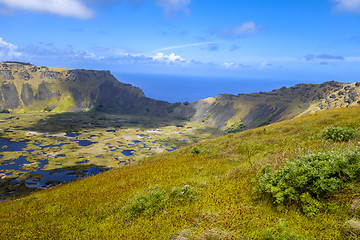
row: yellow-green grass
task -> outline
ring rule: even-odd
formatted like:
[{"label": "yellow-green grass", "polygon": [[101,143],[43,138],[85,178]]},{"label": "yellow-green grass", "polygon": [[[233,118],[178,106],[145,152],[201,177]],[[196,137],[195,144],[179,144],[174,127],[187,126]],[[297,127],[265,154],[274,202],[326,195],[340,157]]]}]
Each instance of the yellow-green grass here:
[{"label": "yellow-green grass", "polygon": [[[344,189],[323,200],[326,205],[314,218],[306,217],[297,206],[274,206],[266,199],[262,199],[253,192],[253,187],[257,184],[254,180],[263,166],[269,164],[275,168],[281,167],[285,158],[293,158],[307,154],[328,151],[341,151],[358,148],[358,137],[347,143],[326,142],[321,138],[322,130],[332,126],[346,126],[356,129],[360,128],[360,107],[341,109],[334,109],[235,134],[231,134],[199,144],[200,154],[190,153],[191,146],[169,153],[160,154],[143,159],[135,165],[117,169],[71,183],[35,193],[22,199],[0,203],[0,239],[7,239],[179,239],[183,238],[194,239],[261,239],[269,228],[277,229],[278,219],[283,219],[288,228],[309,239],[341,239],[340,232],[345,221],[349,218],[348,209],[352,200],[360,196],[359,183],[355,183],[351,189]],[[198,197],[196,201],[183,204],[172,204],[150,216],[129,217],[122,208],[138,194],[146,194],[151,186],[168,191],[175,187],[182,187],[189,184],[190,189],[198,191]]]}]

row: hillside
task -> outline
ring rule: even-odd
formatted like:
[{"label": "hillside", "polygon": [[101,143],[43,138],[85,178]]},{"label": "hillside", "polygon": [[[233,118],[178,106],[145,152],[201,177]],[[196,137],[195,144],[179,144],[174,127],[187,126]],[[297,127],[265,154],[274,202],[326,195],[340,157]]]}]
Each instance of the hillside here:
[{"label": "hillside", "polygon": [[54,112],[70,112],[94,110],[127,114],[138,114],[168,117],[167,107],[171,104],[161,101],[155,100],[145,97],[141,89],[120,82],[108,71],[83,70],[79,69],[74,70],[45,67],[38,67],[30,64],[13,62],[8,62],[4,63],[0,63],[0,109],[9,109],[14,112],[38,112],[44,110],[47,106]]},{"label": "hillside", "polygon": [[[275,169],[282,169],[287,159],[292,159],[307,155],[332,151],[336,154],[359,148],[360,106],[323,111],[255,129],[249,130],[200,143],[196,147],[190,146],[169,153],[159,154],[145,158],[137,164],[113,170],[71,183],[35,193],[15,201],[0,202],[0,239],[23,239],[27,238],[48,239],[341,239],[344,223],[354,217],[349,210],[351,203],[360,196],[359,171],[351,183],[323,197],[303,205],[305,200],[294,200],[286,204],[273,205],[271,198],[255,193],[253,189],[258,184],[262,169],[266,164]],[[356,133],[350,141],[339,142],[323,139],[323,130],[339,126],[355,129]],[[307,215],[309,210],[300,206],[310,206],[312,215]]]},{"label": "hillside", "polygon": [[240,94],[238,95],[224,94],[194,102],[186,106],[182,105],[178,106],[174,111],[176,113],[191,116],[191,120],[201,122],[224,130],[233,131],[248,129],[292,118],[310,113],[332,108],[356,106],[360,103],[360,83],[348,84],[331,81],[320,84],[299,84],[289,88],[284,87],[270,92],[264,92],[249,94]]}]

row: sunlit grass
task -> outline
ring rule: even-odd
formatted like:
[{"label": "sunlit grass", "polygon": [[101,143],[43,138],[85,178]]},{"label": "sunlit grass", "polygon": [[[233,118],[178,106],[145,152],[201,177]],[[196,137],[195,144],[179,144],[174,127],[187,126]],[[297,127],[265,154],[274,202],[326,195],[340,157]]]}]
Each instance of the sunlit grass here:
[{"label": "sunlit grass", "polygon": [[[177,239],[185,238],[194,239],[262,239],[271,231],[279,236],[279,218],[283,220],[287,230],[305,238],[328,239],[339,239],[341,227],[348,218],[348,209],[352,200],[360,195],[359,183],[355,183],[351,188],[335,192],[327,201],[327,206],[311,218],[304,215],[296,205],[287,205],[275,206],[268,200],[254,193],[253,188],[256,184],[256,178],[264,165],[268,164],[275,169],[282,168],[285,158],[292,159],[311,153],[330,151],[341,151],[358,148],[358,137],[348,142],[323,141],[322,133],[325,128],[341,126],[356,129],[360,128],[360,107],[331,110],[235,134],[231,134],[198,144],[199,153],[192,153],[193,145],[173,152],[144,158],[135,165],[110,171],[51,189],[40,191],[22,199],[0,203],[0,239],[34,238],[49,239]],[[141,194],[145,195],[154,187],[164,191],[166,196],[175,188],[181,188],[186,186],[197,191],[196,201],[186,201],[181,204],[175,204],[171,201],[153,213],[130,218],[123,208]]]}]

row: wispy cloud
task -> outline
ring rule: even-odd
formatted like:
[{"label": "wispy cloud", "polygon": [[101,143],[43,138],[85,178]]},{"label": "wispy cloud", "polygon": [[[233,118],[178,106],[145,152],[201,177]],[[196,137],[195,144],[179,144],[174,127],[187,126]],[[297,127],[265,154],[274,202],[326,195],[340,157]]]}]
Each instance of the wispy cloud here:
[{"label": "wispy cloud", "polygon": [[326,53],[318,55],[309,54],[304,57],[306,61],[316,61],[320,60],[320,61],[337,60],[344,60],[344,57],[339,55],[333,55],[325,54]]},{"label": "wispy cloud", "polygon": [[262,29],[258,26],[257,26],[255,22],[251,21],[247,22],[244,22],[242,25],[234,27],[233,29],[229,30],[224,29],[220,31],[220,35],[224,37],[228,37],[232,38],[243,37],[249,35],[255,34],[260,32],[261,30]]},{"label": "wispy cloud", "polygon": [[18,46],[15,45],[7,42],[5,41],[0,37],[0,59],[3,60],[15,59],[20,57],[24,54],[22,52],[18,50]]},{"label": "wispy cloud", "polygon": [[229,50],[231,51],[235,51],[239,49],[240,48],[242,47],[238,45],[232,45]]},{"label": "wispy cloud", "polygon": [[213,52],[219,50],[219,48],[218,44],[210,44],[207,46],[207,50],[211,52]]},{"label": "wispy cloud", "polygon": [[158,52],[171,50],[176,49],[191,47],[204,45],[215,44],[220,43],[218,42],[198,42],[200,43],[195,43],[179,45],[167,47],[159,49],[152,51],[152,53],[154,53]]},{"label": "wispy cloud", "polygon": [[190,8],[189,10],[188,6],[191,2],[191,0],[153,0],[157,3],[156,4],[164,8],[164,11],[166,16],[170,16],[179,11],[185,11],[183,12],[188,13],[190,12]]},{"label": "wispy cloud", "polygon": [[335,8],[336,11],[345,12],[347,12],[360,13],[360,0],[332,0],[336,3]]},{"label": "wispy cloud", "polygon": [[84,3],[78,0],[0,0],[0,4],[1,3],[8,7],[12,8],[16,8],[40,12],[44,12],[57,15],[82,19],[88,19],[94,16],[93,11],[88,8]]},{"label": "wispy cloud", "polygon": [[237,64],[233,62],[227,63],[229,62],[225,62],[224,65],[225,68],[228,69],[234,69],[247,68],[248,66],[241,64]]},{"label": "wispy cloud", "polygon": [[[47,13],[64,17],[69,17],[81,19],[90,19],[95,15],[95,11],[86,5],[85,3],[90,3],[94,6],[95,5],[104,7],[108,7],[120,4],[124,1],[120,0],[0,0],[0,3],[8,8],[4,10],[0,9],[3,15],[7,14],[13,9],[21,9],[31,11]],[[177,12],[182,11],[186,13],[190,13],[189,6],[192,0],[151,0],[156,4],[164,9],[164,14],[167,16],[171,16]],[[145,0],[127,0],[128,3],[137,5],[146,2]]]}]

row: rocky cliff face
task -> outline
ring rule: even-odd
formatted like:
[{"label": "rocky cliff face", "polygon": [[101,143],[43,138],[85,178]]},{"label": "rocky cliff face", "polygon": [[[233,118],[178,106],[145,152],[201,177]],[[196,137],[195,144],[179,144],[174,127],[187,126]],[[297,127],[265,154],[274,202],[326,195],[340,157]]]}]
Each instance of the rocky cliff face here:
[{"label": "rocky cliff face", "polygon": [[46,107],[50,107],[54,112],[75,111],[85,111],[93,109],[129,114],[143,114],[159,116],[169,116],[167,108],[171,104],[164,102],[151,99],[145,97],[141,89],[120,82],[108,71],[80,70],[73,70],[43,67],[39,67],[28,64],[20,63],[0,63],[0,108],[20,112],[42,111]]},{"label": "rocky cliff face", "polygon": [[337,107],[348,107],[360,104],[360,82],[352,84],[341,83],[332,81],[321,84],[301,84],[288,88],[284,87],[273,91],[238,95],[224,94],[190,103],[179,103],[171,104],[163,101],[159,101],[145,97],[141,89],[120,82],[108,71],[80,70],[82,69],[73,70],[43,67],[39,67],[29,64],[11,62],[13,63],[0,63],[0,108],[18,112],[43,111],[45,107],[49,107],[55,112],[96,110],[128,114],[140,114],[162,117],[171,117],[195,121],[213,126],[231,132],[252,128],[310,113]]}]

